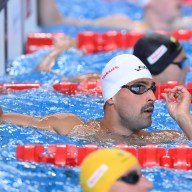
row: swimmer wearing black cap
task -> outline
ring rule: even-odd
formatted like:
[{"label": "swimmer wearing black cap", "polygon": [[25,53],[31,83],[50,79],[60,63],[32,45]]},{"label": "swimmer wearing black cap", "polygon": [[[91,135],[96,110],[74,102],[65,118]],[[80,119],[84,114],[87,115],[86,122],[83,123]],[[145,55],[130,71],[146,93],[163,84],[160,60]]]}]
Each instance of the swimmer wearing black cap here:
[{"label": "swimmer wearing black cap", "polygon": [[131,54],[122,54],[111,59],[106,65],[102,72],[101,80],[103,100],[104,100],[104,115],[101,120],[93,119],[94,120],[85,121],[75,114],[65,113],[57,113],[38,118],[27,115],[14,113],[4,113],[0,106],[0,119],[1,123],[11,123],[22,126],[29,127],[33,127],[45,130],[62,135],[68,135],[69,137],[73,137],[87,139],[92,142],[108,142],[116,144],[121,143],[143,145],[149,143],[157,143],[174,141],[182,139],[185,137],[192,141],[192,116],[190,112],[191,96],[187,89],[183,86],[177,86],[172,89],[165,89],[165,93],[162,94],[166,101],[168,111],[171,117],[177,122],[184,134],[180,132],[172,130],[165,130],[153,132],[147,132],[144,129],[152,125],[152,116],[154,109],[154,103],[156,99],[155,94],[155,83],[149,70],[137,57]]},{"label": "swimmer wearing black cap", "polygon": [[181,45],[174,37],[171,37],[166,35],[154,33],[150,34],[145,35],[136,42],[133,53],[136,56],[147,66],[153,76],[154,80],[159,84],[166,83],[170,80],[176,81],[179,83],[184,84],[186,76],[189,71],[188,60],[186,54]]}]

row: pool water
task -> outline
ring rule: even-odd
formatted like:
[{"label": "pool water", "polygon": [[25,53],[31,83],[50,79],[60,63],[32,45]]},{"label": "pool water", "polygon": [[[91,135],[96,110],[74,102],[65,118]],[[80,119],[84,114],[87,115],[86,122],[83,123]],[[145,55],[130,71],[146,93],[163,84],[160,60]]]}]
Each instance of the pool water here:
[{"label": "pool water", "polygon": [[[68,192],[82,192],[79,183],[79,168],[59,167],[49,164],[24,162],[16,160],[15,152],[16,146],[30,143],[35,144],[43,144],[46,146],[50,144],[65,143],[80,146],[87,144],[92,143],[88,138],[81,139],[73,137],[62,136],[29,127],[22,127],[7,123],[7,124],[0,124],[0,179],[1,183],[0,188],[1,192]],[[43,58],[48,54],[49,50],[43,49],[31,55],[23,55],[15,59],[9,64],[8,75],[0,77],[0,82],[9,82],[13,81],[20,82],[41,82],[43,87],[36,89],[0,95],[0,104],[5,112],[13,112],[31,115],[38,117],[56,113],[69,112],[77,115],[86,120],[103,118],[103,102],[101,97],[79,95],[77,96],[68,96],[57,92],[53,90],[52,85],[62,80],[61,78],[51,73],[34,71],[34,69]],[[132,49],[121,50],[105,53],[99,53],[92,55],[84,55],[78,50],[73,49],[64,53],[59,57],[53,70],[59,72],[68,77],[88,72],[100,72],[107,61],[117,54],[124,53],[132,53]],[[154,187],[151,192],[186,192],[191,191],[192,185],[192,171],[176,170],[156,167],[154,168],[147,168],[143,169],[143,173],[148,179],[154,183]],[[155,103],[155,110],[153,116],[153,125],[147,129],[151,131],[167,129],[180,130],[178,126],[170,117],[167,112],[166,105],[162,100]],[[75,36],[78,31],[82,31],[88,28],[68,28],[65,26],[59,26],[58,28],[50,27],[50,32],[63,28],[63,30]],[[159,145],[167,149],[181,143],[187,144],[192,147],[192,142],[187,140],[183,140],[172,143],[163,143]],[[191,41],[182,43],[189,56],[190,64],[190,68],[192,68],[192,50]],[[110,147],[114,145],[111,142],[103,143],[98,141],[97,145],[105,147]],[[186,82],[192,82],[192,70],[187,76]],[[89,14],[82,11],[83,16],[88,17]],[[81,5],[77,2],[84,2],[76,0],[76,5]],[[107,1],[97,0],[100,3]],[[101,32],[104,29],[96,29]]]},{"label": "pool water", "polygon": [[[63,143],[72,144],[79,146],[90,143],[89,138],[85,139],[73,138],[58,135],[28,127],[28,128],[19,127],[12,124],[2,124],[0,138],[1,154],[0,179],[3,183],[0,187],[0,191],[39,191],[43,192],[48,191],[53,191],[57,192],[62,191],[81,191],[78,178],[79,172],[78,167],[74,168],[61,168],[47,164],[40,164],[18,161],[16,160],[15,153],[16,146],[25,144],[34,143],[44,144],[46,146],[49,144]],[[38,117],[55,113],[67,112],[74,113],[86,120],[102,118],[103,114],[103,102],[101,97],[77,95],[79,96],[69,96],[53,91],[52,84],[60,81],[61,79],[48,73],[42,72],[32,72],[28,74],[21,73],[25,68],[33,70],[36,60],[31,58],[40,58],[47,53],[47,50],[42,50],[31,55],[22,56],[14,60],[12,68],[8,69],[11,75],[1,77],[1,81],[6,82],[12,80],[21,82],[26,81],[39,82],[43,84],[42,88],[37,89],[1,95],[0,104],[5,112],[14,112],[31,115]],[[95,71],[100,72],[106,61],[107,61],[115,55],[119,53],[127,52],[131,53],[132,50],[116,51],[105,53],[100,53],[93,55],[83,55],[79,51],[71,50],[61,55],[56,64],[53,70],[59,70],[63,69],[62,73],[67,76],[75,75],[90,71]],[[189,191],[192,186],[192,171],[186,171],[173,170],[162,168],[148,168],[143,170],[147,178],[154,182],[154,189],[151,191]],[[148,130],[152,131],[166,129],[180,130],[178,126],[170,117],[167,113],[166,106],[162,100],[155,103],[155,110],[153,116],[153,124]],[[184,140],[173,143],[163,143],[159,145],[168,148],[172,147],[180,143],[184,143],[192,146],[192,141]],[[103,143],[98,141],[97,145],[107,147],[113,146],[111,142]],[[183,46],[188,48],[188,54],[191,55],[190,46],[190,42],[186,42]],[[187,76],[187,82],[192,81],[191,73]],[[178,184],[177,180],[182,180],[182,184]],[[16,65],[18,61],[21,65]]]}]

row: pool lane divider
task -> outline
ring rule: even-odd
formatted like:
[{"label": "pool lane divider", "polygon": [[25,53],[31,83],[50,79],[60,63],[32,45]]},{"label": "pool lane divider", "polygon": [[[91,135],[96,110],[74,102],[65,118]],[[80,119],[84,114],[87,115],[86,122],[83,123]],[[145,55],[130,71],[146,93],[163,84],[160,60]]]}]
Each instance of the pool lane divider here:
[{"label": "pool lane divider", "polygon": [[[85,53],[90,54],[100,52],[106,52],[115,50],[120,49],[125,49],[132,48],[137,41],[144,35],[147,33],[145,32],[139,31],[135,31],[123,32],[114,30],[110,30],[103,33],[100,33],[92,31],[87,31],[79,32],[76,37],[77,43],[77,48],[82,49]],[[29,33],[27,37],[26,46],[26,53],[32,53],[42,48],[49,48],[53,47],[54,38],[60,36],[65,36],[65,34],[63,33]],[[175,37],[178,41],[188,41],[192,39],[192,30],[186,29],[182,29],[178,30],[172,31],[167,31],[159,30],[155,32],[160,33]]]},{"label": "pool lane divider", "polygon": [[15,82],[13,83],[0,83],[0,94],[5,94],[11,92],[18,91],[22,91],[30,89],[33,89],[41,87],[41,84],[39,83],[33,82],[29,82],[23,83]]},{"label": "pool lane divider", "polygon": [[[99,80],[97,81],[85,81],[78,83],[77,83],[66,81],[61,82],[53,84],[52,87],[54,90],[60,93],[67,95],[75,96],[76,95],[88,95],[101,96],[102,94],[101,82]],[[40,83],[1,83],[0,86],[0,94],[4,94],[17,91],[22,91],[30,89],[34,89],[38,88],[42,86]],[[155,96],[157,100],[163,100],[163,98],[160,93],[163,93],[165,89],[170,88],[175,88],[173,87],[183,85],[184,84],[180,84],[176,81],[169,81],[165,84],[157,85],[156,86]],[[191,95],[192,95],[192,82],[188,82],[185,86]]]},{"label": "pool lane divider", "polygon": [[[92,152],[100,148],[100,147],[94,144],[90,144],[82,146],[77,146],[69,144],[51,144],[45,147],[44,145],[38,144],[27,144],[25,145],[20,145],[16,147],[16,156],[17,160],[32,162],[41,163],[49,163],[53,164],[57,166],[69,166],[73,167],[81,165],[82,162],[85,157]],[[162,147],[158,147],[158,145],[152,144],[136,148],[123,144],[120,144],[113,147],[118,148],[127,151],[131,153],[137,157],[140,164],[143,168],[152,167],[162,167],[174,169],[185,170],[192,170],[192,148],[185,144],[180,144],[175,147],[167,149]]]}]

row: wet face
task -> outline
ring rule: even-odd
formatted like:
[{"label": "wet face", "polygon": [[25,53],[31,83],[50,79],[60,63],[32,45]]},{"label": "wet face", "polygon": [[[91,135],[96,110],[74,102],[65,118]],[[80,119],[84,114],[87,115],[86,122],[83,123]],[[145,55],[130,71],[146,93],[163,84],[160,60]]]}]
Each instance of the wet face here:
[{"label": "wet face", "polygon": [[137,165],[133,167],[123,175],[122,176],[124,177],[120,177],[112,186],[109,191],[110,192],[125,192],[129,191],[134,192],[148,192],[152,187],[152,183],[143,176],[142,177],[141,169],[139,165]]},{"label": "wet face", "polygon": [[155,13],[159,15],[163,20],[167,22],[171,22],[176,18],[179,16],[180,16],[181,6],[181,1],[179,0],[157,0],[159,1],[155,0],[151,0],[151,6],[154,12]]},{"label": "wet face", "polygon": [[189,60],[188,60],[186,55],[184,51],[180,51],[182,52],[174,59],[173,63],[168,66],[162,73],[157,76],[154,76],[156,83],[161,84],[168,83],[166,82],[171,80],[173,81],[176,81],[181,84],[184,84],[185,82],[186,76],[189,71],[190,71],[189,64]]},{"label": "wet face", "polygon": [[119,117],[119,121],[122,126],[125,127],[133,132],[143,129],[150,126],[152,122],[152,114],[154,109],[154,105],[155,97],[153,91],[154,86],[155,88],[155,82],[151,79],[144,78],[142,79],[138,79],[129,83],[125,86],[115,95],[113,99],[114,101],[114,106],[117,113]]}]

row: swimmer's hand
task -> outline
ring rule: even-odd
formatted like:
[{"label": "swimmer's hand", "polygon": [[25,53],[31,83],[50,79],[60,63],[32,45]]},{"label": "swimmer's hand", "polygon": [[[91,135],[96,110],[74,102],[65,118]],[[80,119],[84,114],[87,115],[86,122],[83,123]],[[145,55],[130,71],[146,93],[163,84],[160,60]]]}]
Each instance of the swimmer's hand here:
[{"label": "swimmer's hand", "polygon": [[76,40],[73,38],[64,34],[62,35],[63,34],[56,36],[58,35],[56,35],[53,40],[53,48],[54,50],[58,50],[61,53],[66,50],[73,47],[76,47]]},{"label": "swimmer's hand", "polygon": [[35,71],[44,71],[48,72],[51,71],[51,70],[54,65],[56,60],[62,52],[63,52],[68,49],[76,46],[76,41],[72,38],[68,36],[63,34],[64,35],[60,34],[62,35],[55,36],[53,42],[54,40],[53,47],[48,55],[35,69]]},{"label": "swimmer's hand", "polygon": [[162,93],[162,95],[166,101],[169,114],[177,121],[177,117],[178,118],[183,115],[188,115],[190,112],[191,96],[187,89],[183,86],[177,86],[171,89],[169,89],[171,88],[165,89],[165,93]]},{"label": "swimmer's hand", "polygon": [[168,111],[169,113],[176,121],[187,137],[188,139],[192,140],[192,117],[190,113],[191,96],[187,89],[185,87],[181,86],[177,86],[172,89],[166,89],[164,94],[163,92],[162,95],[165,99],[167,104]]}]

